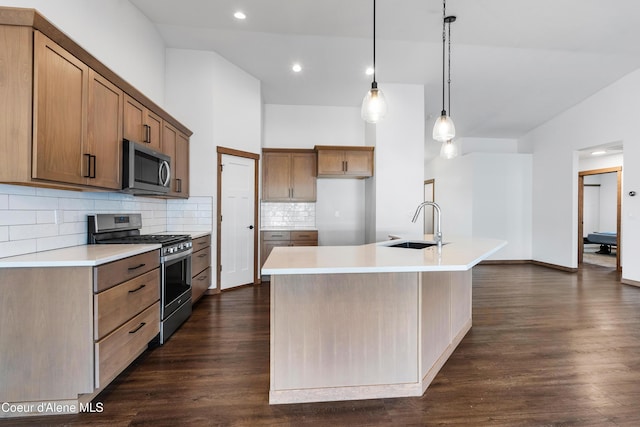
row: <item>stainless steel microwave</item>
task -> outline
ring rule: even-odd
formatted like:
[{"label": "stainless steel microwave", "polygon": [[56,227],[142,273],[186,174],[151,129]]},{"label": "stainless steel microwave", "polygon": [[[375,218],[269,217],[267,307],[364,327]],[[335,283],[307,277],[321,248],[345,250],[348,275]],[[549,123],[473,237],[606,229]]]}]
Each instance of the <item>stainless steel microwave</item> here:
[{"label": "stainless steel microwave", "polygon": [[124,139],[123,144],[123,191],[127,193],[145,195],[163,194],[168,192],[170,188],[171,174],[171,161],[170,157],[160,152],[154,150],[140,143]]}]

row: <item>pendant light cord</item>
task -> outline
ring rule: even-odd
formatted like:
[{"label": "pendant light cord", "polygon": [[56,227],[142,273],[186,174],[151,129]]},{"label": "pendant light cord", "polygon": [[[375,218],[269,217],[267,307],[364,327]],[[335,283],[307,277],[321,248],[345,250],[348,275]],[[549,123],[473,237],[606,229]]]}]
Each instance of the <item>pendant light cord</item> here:
[{"label": "pendant light cord", "polygon": [[451,21],[449,21],[448,24],[448,113],[450,117],[451,115]]},{"label": "pendant light cord", "polygon": [[377,83],[376,80],[376,0],[373,0],[373,83]]},{"label": "pendant light cord", "polygon": [[445,103],[445,54],[446,32],[445,22],[446,14],[446,0],[443,0],[443,20],[442,43],[442,110],[441,114],[446,116]]}]

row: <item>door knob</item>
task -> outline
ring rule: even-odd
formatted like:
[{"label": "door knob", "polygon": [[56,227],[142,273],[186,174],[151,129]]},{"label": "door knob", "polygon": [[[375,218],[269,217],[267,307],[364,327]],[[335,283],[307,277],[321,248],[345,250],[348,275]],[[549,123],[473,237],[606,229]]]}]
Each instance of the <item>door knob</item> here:
[{"label": "door knob", "polygon": [[254,226],[252,225],[251,225],[246,228],[253,229],[254,229]]}]

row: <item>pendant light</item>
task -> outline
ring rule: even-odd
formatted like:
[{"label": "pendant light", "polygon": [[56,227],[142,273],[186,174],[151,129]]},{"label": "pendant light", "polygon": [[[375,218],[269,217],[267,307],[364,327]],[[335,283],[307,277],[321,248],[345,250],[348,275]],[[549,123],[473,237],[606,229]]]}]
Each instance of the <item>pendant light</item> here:
[{"label": "pendant light", "polygon": [[451,159],[456,157],[459,155],[460,151],[458,142],[453,140],[449,140],[444,142],[443,141],[440,152],[440,157],[446,159]]},{"label": "pendant light", "polygon": [[445,71],[446,49],[446,43],[447,39],[446,34],[446,25],[449,24],[449,70],[448,68],[449,77],[448,81],[449,87],[449,108],[450,106],[450,54],[451,50],[450,37],[450,24],[456,20],[456,16],[446,16],[446,0],[443,0],[443,20],[442,43],[442,108],[441,115],[435,122],[433,130],[433,139],[444,143],[455,138],[455,126],[449,114],[448,116],[445,106]]},{"label": "pendant light", "polygon": [[368,91],[363,100],[361,110],[361,116],[364,121],[371,123],[376,123],[387,114],[387,106],[385,98],[382,92],[378,88],[376,78],[376,71],[375,56],[376,50],[375,46],[376,40],[376,0],[373,0],[373,79],[370,90]]}]

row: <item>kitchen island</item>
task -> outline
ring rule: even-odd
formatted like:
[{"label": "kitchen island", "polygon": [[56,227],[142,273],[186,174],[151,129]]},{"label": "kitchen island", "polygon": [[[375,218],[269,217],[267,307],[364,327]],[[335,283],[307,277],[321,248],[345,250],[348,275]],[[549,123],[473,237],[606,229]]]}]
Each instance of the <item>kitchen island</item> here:
[{"label": "kitchen island", "polygon": [[421,396],[451,354],[471,327],[472,267],[504,246],[507,242],[491,239],[458,239],[439,248],[435,246],[419,249],[389,247],[401,240],[358,246],[288,247],[274,248],[262,269],[262,274],[271,275],[270,404],[415,396]]}]

